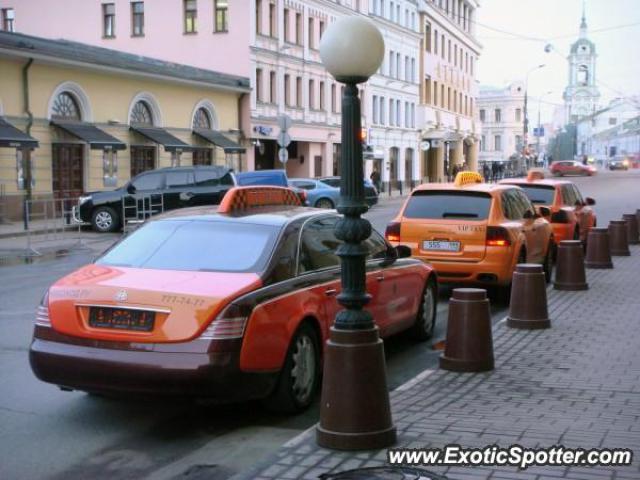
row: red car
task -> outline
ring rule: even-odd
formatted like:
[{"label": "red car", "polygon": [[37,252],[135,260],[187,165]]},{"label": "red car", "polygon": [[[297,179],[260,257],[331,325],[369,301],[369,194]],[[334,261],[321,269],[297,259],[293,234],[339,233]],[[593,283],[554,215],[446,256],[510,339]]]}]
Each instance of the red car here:
[{"label": "red car", "polygon": [[[323,349],[337,312],[342,309],[336,298],[340,291],[340,262],[335,250],[341,242],[333,234],[339,215],[334,211],[303,207],[293,190],[277,187],[237,187],[228,191],[219,207],[209,206],[186,208],[159,215],[116,244],[100,258],[52,284],[38,309],[30,352],[31,368],[39,379],[62,388],[101,393],[146,393],[196,396],[224,402],[263,398],[280,411],[301,411],[311,403],[319,386]],[[426,340],[434,332],[438,284],[431,267],[411,257],[408,247],[393,247],[376,231],[364,242],[370,253],[366,265],[366,287],[371,299],[366,308],[371,311],[383,337],[408,329],[416,340]]]},{"label": "red car", "polygon": [[591,176],[598,172],[597,171],[596,168],[590,165],[585,165],[580,162],[571,160],[565,161],[558,161],[553,163],[550,167],[550,171],[554,176],[577,175],[584,175]]}]

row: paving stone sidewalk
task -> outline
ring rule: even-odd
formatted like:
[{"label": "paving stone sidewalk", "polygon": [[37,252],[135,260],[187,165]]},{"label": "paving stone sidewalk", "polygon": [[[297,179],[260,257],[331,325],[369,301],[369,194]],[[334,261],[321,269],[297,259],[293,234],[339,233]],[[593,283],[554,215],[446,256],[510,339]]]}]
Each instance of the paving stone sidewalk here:
[{"label": "paving stone sidewalk", "polygon": [[[589,290],[580,292],[547,291],[552,329],[537,331],[512,330],[502,322],[494,328],[495,371],[469,375],[429,369],[391,393],[393,418],[398,430],[398,447],[433,448],[455,443],[470,447],[482,447],[496,444],[504,448],[516,443],[528,447],[551,447],[555,445],[576,448],[628,448],[634,451],[633,465],[624,467],[532,467],[522,471],[512,467],[423,467],[431,471],[445,475],[452,480],[482,479],[509,480],[555,480],[562,478],[581,480],[611,479],[624,480],[640,480],[640,287],[640,247],[631,246],[632,257],[614,257],[615,270],[588,270]],[[289,442],[265,462],[232,479],[317,479],[320,474],[362,467],[386,466],[387,450],[360,452],[337,452],[318,447],[315,442],[315,432],[310,430]]]}]

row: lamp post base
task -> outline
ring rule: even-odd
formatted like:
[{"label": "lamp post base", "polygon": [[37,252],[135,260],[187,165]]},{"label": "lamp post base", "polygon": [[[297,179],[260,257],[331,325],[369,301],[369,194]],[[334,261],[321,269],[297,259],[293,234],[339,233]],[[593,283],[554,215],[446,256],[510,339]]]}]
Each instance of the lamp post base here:
[{"label": "lamp post base", "polygon": [[379,335],[377,327],[363,330],[339,330],[332,326],[325,352],[324,371],[321,400],[320,422],[316,430],[317,443],[323,447],[341,450],[366,450],[383,448],[394,444],[396,440],[396,429],[392,422],[386,379],[384,347]]}]

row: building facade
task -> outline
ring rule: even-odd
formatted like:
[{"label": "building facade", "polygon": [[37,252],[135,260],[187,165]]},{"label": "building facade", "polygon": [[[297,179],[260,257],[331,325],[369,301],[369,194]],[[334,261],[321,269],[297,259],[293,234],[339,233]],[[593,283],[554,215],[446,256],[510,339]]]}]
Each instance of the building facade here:
[{"label": "building facade", "polygon": [[517,81],[503,88],[480,86],[478,101],[479,119],[482,124],[482,129],[479,158],[482,163],[507,160],[513,155],[522,151],[523,145],[524,113],[524,102],[525,90],[524,83]]},{"label": "building facade", "polygon": [[0,32],[0,178],[3,188],[3,206],[9,218],[20,218],[24,199],[75,198],[84,192],[121,186],[138,173],[158,167],[197,164],[237,165],[237,156],[243,149],[233,141],[239,131],[239,98],[249,93],[249,78],[234,76],[66,41],[45,39],[14,33]]},{"label": "building facade", "polygon": [[595,44],[588,38],[586,18],[583,11],[580,27],[580,34],[578,40],[572,44],[568,59],[569,79],[568,84],[563,94],[565,105],[565,123],[573,123],[581,117],[591,115],[597,111],[600,95],[596,82],[596,61],[597,57]]},{"label": "building facade", "polygon": [[476,102],[478,91],[475,78],[481,47],[476,37],[475,24],[476,9],[480,6],[477,1],[450,0],[424,0],[419,3],[420,25],[422,38],[420,52],[420,101],[417,118],[420,142],[420,172],[422,181],[442,182],[451,176],[455,167],[466,166],[474,171],[477,167],[480,126],[477,120],[477,107]]}]

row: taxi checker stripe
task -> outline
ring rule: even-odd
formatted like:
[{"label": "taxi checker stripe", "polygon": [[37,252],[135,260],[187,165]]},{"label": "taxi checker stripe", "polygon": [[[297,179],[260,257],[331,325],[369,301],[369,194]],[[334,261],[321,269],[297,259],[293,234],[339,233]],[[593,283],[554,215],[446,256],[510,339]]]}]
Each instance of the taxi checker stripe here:
[{"label": "taxi checker stripe", "polygon": [[227,192],[220,205],[218,211],[220,213],[229,213],[235,211],[240,211],[255,207],[282,205],[283,206],[301,206],[300,199],[294,191],[288,188],[271,186],[259,186],[257,187],[234,187]]}]

